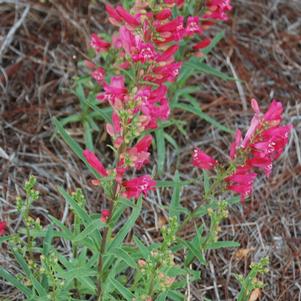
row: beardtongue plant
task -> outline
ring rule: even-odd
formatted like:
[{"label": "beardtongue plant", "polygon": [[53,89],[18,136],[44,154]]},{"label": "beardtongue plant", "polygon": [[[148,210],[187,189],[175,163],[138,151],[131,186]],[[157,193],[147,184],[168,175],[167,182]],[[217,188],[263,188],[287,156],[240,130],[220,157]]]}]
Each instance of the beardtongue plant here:
[{"label": "beardtongue plant", "polygon": [[[67,225],[54,217],[48,216],[51,222],[46,232],[42,227],[39,220],[30,217],[30,209],[39,196],[35,189],[35,180],[32,176],[25,185],[26,199],[18,198],[17,209],[22,217],[23,225],[16,233],[1,238],[1,242],[7,242],[23,271],[16,276],[1,268],[0,276],[10,282],[26,296],[27,300],[128,300],[135,301],[168,300],[191,300],[189,289],[191,283],[201,280],[200,270],[206,268],[206,255],[210,249],[239,246],[237,242],[219,240],[220,224],[228,216],[228,206],[240,201],[244,205],[252,190],[254,181],[261,169],[266,176],[270,176],[273,162],[278,159],[287,144],[291,125],[281,125],[283,109],[281,102],[274,100],[265,113],[261,112],[255,99],[250,102],[255,113],[245,137],[238,129],[230,148],[229,160],[222,164],[198,148],[193,149],[191,165],[203,170],[204,194],[202,203],[192,211],[182,207],[180,200],[181,190],[185,183],[177,172],[172,182],[155,181],[151,175],[144,173],[151,160],[150,149],[153,142],[152,132],[158,128],[161,121],[167,121],[170,115],[169,93],[173,82],[177,82],[183,64],[189,56],[202,57],[202,49],[210,44],[209,38],[203,38],[203,33],[215,20],[227,20],[227,13],[231,8],[229,1],[216,0],[202,1],[166,0],[162,1],[135,1],[129,11],[120,5],[115,6],[106,5],[109,21],[118,28],[110,41],[93,33],[90,44],[102,64],[90,61],[85,62],[97,86],[91,85],[98,102],[109,105],[110,118],[104,117],[107,122],[105,129],[112,140],[113,163],[107,166],[102,163],[109,160],[98,157],[92,147],[83,150],[64,129],[61,122],[55,121],[58,131],[73,150],[87,165],[94,177],[91,182],[95,189],[102,189],[106,198],[100,213],[88,213],[85,208],[86,200],[80,189],[70,195],[62,188],[58,189],[72,210],[73,218],[71,225]],[[144,201],[157,187],[166,184],[173,189],[171,201],[161,208],[169,216],[160,230],[161,236],[156,242],[138,236],[136,228]],[[232,297],[240,301],[248,300],[253,290],[263,285],[256,277],[265,272],[268,261],[264,259],[253,265],[247,278],[236,276],[243,289]],[[0,225],[0,235],[5,234],[7,226],[4,221]],[[208,223],[200,227],[198,221],[208,215]],[[182,233],[188,229],[192,238],[186,239]],[[239,196],[227,199],[230,191]],[[94,105],[95,113],[102,112]],[[196,11],[197,15],[186,15]]]}]

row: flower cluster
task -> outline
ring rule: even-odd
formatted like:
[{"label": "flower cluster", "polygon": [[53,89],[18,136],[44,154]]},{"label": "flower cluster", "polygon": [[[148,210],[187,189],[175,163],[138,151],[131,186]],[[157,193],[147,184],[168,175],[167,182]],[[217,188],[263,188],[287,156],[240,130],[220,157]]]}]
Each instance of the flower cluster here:
[{"label": "flower cluster", "polygon": [[[157,4],[153,1],[136,1],[130,12],[120,5],[112,6],[106,3],[106,10],[111,24],[118,27],[118,31],[113,35],[111,41],[107,41],[94,33],[91,37],[90,45],[98,55],[109,55],[115,57],[108,75],[102,66],[97,66],[91,62],[86,62],[86,66],[92,70],[92,78],[100,85],[101,90],[96,97],[100,102],[108,103],[113,108],[112,123],[106,125],[107,132],[112,138],[117,157],[116,168],[106,169],[94,153],[86,149],[83,154],[90,165],[103,177],[113,176],[115,182],[113,194],[121,195],[129,199],[133,198],[137,199],[142,195],[146,195],[148,191],[154,189],[156,182],[148,175],[143,175],[125,181],[125,174],[131,167],[141,171],[143,166],[149,162],[149,149],[152,142],[152,135],[143,136],[146,130],[157,128],[158,120],[166,120],[170,113],[169,103],[167,97],[167,82],[174,82],[179,74],[183,61],[177,61],[175,56],[180,46],[180,42],[186,38],[195,41],[189,44],[190,51],[195,52],[210,45],[210,40],[202,37],[203,31],[216,20],[226,20],[226,14],[231,8],[228,0],[209,0],[204,2],[201,16],[180,16],[185,0],[165,0],[164,3]],[[173,8],[177,8],[178,15],[174,17]],[[115,75],[111,76],[112,70]],[[102,219],[107,220],[103,215]]]},{"label": "flower cluster", "polygon": [[[244,139],[240,130],[236,131],[235,139],[230,148],[230,159],[231,157],[230,168],[231,174],[226,174],[224,180],[227,185],[227,189],[239,194],[242,202],[251,194],[254,181],[257,176],[257,171],[262,170],[267,177],[271,174],[272,164],[282,153],[288,141],[289,134],[293,125],[280,125],[282,119],[283,107],[281,102],[273,100],[266,113],[262,114],[257,102],[254,98],[251,102],[255,114],[252,120]],[[203,169],[213,169],[219,163],[199,149],[195,149],[193,155],[193,165]]]}]

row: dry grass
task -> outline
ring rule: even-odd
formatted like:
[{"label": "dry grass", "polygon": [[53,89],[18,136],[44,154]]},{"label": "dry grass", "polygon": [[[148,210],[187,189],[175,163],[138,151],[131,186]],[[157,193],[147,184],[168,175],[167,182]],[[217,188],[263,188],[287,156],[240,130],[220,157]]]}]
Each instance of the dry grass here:
[{"label": "dry grass", "polygon": [[[256,97],[265,108],[271,98],[281,99],[286,105],[285,120],[293,124],[294,128],[287,151],[275,165],[272,177],[268,179],[261,178],[256,184],[256,189],[248,208],[243,211],[237,208],[233,209],[229,218],[223,226],[223,237],[240,241],[243,250],[236,254],[231,250],[209,253],[210,264],[207,270],[202,269],[202,281],[197,285],[190,285],[191,300],[202,300],[204,295],[215,300],[233,300],[238,288],[232,273],[247,273],[250,262],[268,255],[271,262],[269,274],[264,279],[266,286],[259,300],[301,300],[301,181],[299,176],[301,172],[300,131],[301,113],[301,43],[301,3],[297,0],[252,1],[236,0],[234,4],[234,15],[226,26],[226,38],[208,59],[211,64],[242,80],[238,83],[231,81],[224,82],[211,76],[204,76],[194,79],[201,85],[198,97],[204,111],[229,127],[246,129],[251,116],[248,103],[250,97]],[[0,219],[9,220],[11,233],[17,228],[20,222],[15,209],[16,194],[23,194],[22,185],[30,173],[37,176],[42,196],[32,214],[42,218],[44,223],[48,222],[47,214],[51,214],[69,222],[68,210],[56,190],[57,185],[65,185],[70,191],[82,186],[89,198],[89,210],[98,211],[103,201],[102,193],[92,190],[87,180],[89,176],[87,171],[83,172],[83,166],[62,141],[55,136],[51,120],[53,116],[62,117],[79,111],[78,101],[70,92],[72,77],[78,73],[77,62],[85,57],[88,38],[92,31],[103,30],[104,22],[104,13],[101,6],[92,1],[26,1],[27,5],[6,4],[13,1],[0,1],[0,114]],[[226,158],[231,137],[216,130],[192,115],[176,112],[178,117],[186,121],[193,144],[187,138],[172,130],[172,134],[181,146],[179,158],[172,148],[168,148],[166,179],[173,177],[176,166],[188,177],[195,176],[187,162],[193,145],[199,145],[211,152],[218,153],[221,158]],[[157,239],[159,225],[164,222],[164,212],[159,208],[164,200],[155,195],[145,201],[145,207],[136,229],[146,241]],[[201,200],[199,187],[188,187],[183,193],[184,204],[192,208]],[[16,291],[0,281],[0,299],[21,300]],[[18,270],[6,251],[0,251],[0,264],[12,271]],[[81,129],[74,125],[70,130],[77,140],[82,143]],[[100,145],[104,136],[94,136]],[[162,196],[168,196],[170,192],[164,191]]]}]

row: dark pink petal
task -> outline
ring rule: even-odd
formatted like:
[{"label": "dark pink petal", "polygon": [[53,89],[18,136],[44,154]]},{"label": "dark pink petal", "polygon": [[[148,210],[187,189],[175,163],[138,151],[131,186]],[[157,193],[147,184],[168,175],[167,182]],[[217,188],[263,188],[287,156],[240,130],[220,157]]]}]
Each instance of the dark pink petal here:
[{"label": "dark pink petal", "polygon": [[100,175],[104,177],[108,176],[108,173],[101,162],[99,160],[93,152],[87,149],[83,151],[83,155],[91,167],[97,171]]},{"label": "dark pink petal", "polygon": [[126,23],[134,27],[136,27],[140,25],[140,22],[136,20],[136,18],[134,17],[121,6],[120,5],[116,7],[117,14],[118,13]]},{"label": "dark pink petal", "polygon": [[216,165],[217,163],[218,162],[198,148],[195,148],[193,152],[193,165],[196,167],[206,170],[210,170],[214,168]]},{"label": "dark pink petal", "polygon": [[7,227],[7,223],[4,221],[0,221],[0,236],[4,235]]}]

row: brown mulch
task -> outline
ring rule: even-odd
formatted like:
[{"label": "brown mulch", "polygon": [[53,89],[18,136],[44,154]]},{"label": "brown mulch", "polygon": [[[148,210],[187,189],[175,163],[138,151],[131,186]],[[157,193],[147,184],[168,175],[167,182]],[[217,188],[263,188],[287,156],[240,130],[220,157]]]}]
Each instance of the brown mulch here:
[{"label": "brown mulch", "polygon": [[[221,239],[232,239],[241,242],[240,254],[232,250],[210,252],[208,259],[210,263],[205,271],[201,266],[202,278],[199,283],[191,285],[192,300],[201,300],[205,297],[215,300],[234,300],[238,287],[232,274],[247,274],[250,263],[268,255],[270,259],[269,273],[262,279],[266,284],[259,300],[284,301],[301,299],[301,181],[299,176],[301,172],[300,132],[301,118],[301,2],[297,0],[253,1],[235,0],[233,14],[228,22],[212,30],[216,32],[226,28],[226,37],[206,60],[210,64],[241,81],[224,81],[211,76],[203,75],[192,80],[200,85],[198,97],[202,110],[230,128],[246,130],[252,114],[248,101],[254,96],[264,108],[273,97],[285,103],[285,121],[295,125],[288,147],[279,161],[275,163],[271,179],[261,178],[257,181],[254,194],[247,208],[234,208],[224,225]],[[78,187],[83,188],[89,200],[88,205],[92,212],[98,211],[104,201],[101,192],[94,191],[89,183],[90,175],[83,165],[55,133],[52,122],[53,117],[61,118],[81,111],[78,101],[72,93],[73,77],[82,72],[78,62],[85,59],[90,32],[105,30],[105,15],[102,6],[97,1],[47,0],[41,1],[27,1],[20,5],[0,3],[0,218],[9,221],[11,233],[18,227],[20,220],[16,214],[15,199],[18,194],[23,194],[22,185],[31,173],[38,178],[41,197],[33,211],[33,215],[42,217],[44,223],[48,223],[47,215],[51,214],[61,219],[68,214],[64,201],[58,194],[57,186],[61,185],[71,191]],[[176,112],[176,117],[186,121],[189,139],[174,129],[169,130],[180,146],[180,155],[169,145],[164,179],[171,179],[177,166],[186,178],[195,177],[188,163],[193,145],[200,145],[211,153],[217,153],[221,160],[226,158],[231,136],[215,129],[207,123],[188,113]],[[136,232],[146,231],[155,240],[158,235],[157,226],[164,222],[164,212],[159,207],[161,201],[155,195],[148,197]],[[200,200],[200,187],[189,187],[182,192],[184,205],[193,208]],[[0,281],[0,299],[21,300],[16,290]],[[73,124],[68,130],[78,142],[83,143],[81,124]],[[0,251],[0,265],[14,270],[14,262],[7,253]],[[106,137],[95,132],[95,139],[99,148]],[[169,197],[171,192],[164,190],[163,196]],[[155,223],[148,218],[155,215]],[[17,26],[23,15],[22,23]]]}]

